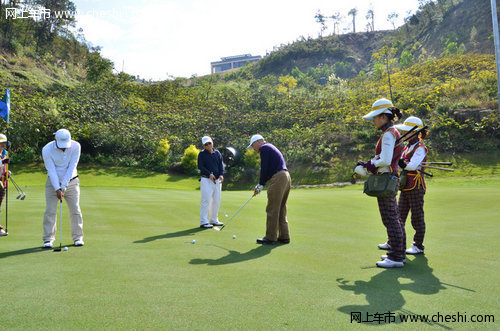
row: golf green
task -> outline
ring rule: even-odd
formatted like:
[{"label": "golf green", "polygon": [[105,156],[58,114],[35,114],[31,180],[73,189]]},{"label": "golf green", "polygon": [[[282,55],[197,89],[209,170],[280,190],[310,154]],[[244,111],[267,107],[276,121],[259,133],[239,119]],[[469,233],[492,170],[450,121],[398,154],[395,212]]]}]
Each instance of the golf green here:
[{"label": "golf green", "polygon": [[[45,204],[43,176],[27,173],[15,178],[28,195],[23,201],[17,199],[14,187],[10,187],[8,236],[0,239],[0,272],[2,284],[0,307],[0,328],[5,329],[255,329],[346,329],[380,325],[385,328],[424,329],[433,328],[498,329],[498,314],[500,305],[498,284],[499,260],[500,177],[456,179],[430,182],[425,201],[427,227],[425,256],[408,256],[405,268],[386,270],[374,267],[383,252],[375,246],[386,241],[386,233],[379,216],[376,200],[363,194],[360,184],[342,188],[292,190],[288,204],[291,241],[290,245],[260,246],[254,240],[264,234],[266,192],[254,198],[221,232],[199,229],[199,194],[194,180],[188,180],[182,189],[182,182],[158,176],[152,180],[139,182],[146,187],[129,185],[133,180],[108,173],[101,174],[100,184],[87,173],[81,175],[81,206],[84,218],[85,247],[74,247],[71,238],[67,207],[63,207],[63,244],[69,251],[56,252],[41,249],[42,221]],[[231,217],[251,195],[251,191],[224,191],[222,199],[224,208]],[[429,315],[433,322],[400,322],[400,315]],[[409,218],[406,227],[409,246],[414,233]],[[221,221],[227,220],[222,209],[219,215]],[[360,312],[362,324],[353,320]],[[446,314],[459,319],[445,321]],[[2,225],[6,209],[2,206]],[[483,323],[473,323],[480,318]]]}]

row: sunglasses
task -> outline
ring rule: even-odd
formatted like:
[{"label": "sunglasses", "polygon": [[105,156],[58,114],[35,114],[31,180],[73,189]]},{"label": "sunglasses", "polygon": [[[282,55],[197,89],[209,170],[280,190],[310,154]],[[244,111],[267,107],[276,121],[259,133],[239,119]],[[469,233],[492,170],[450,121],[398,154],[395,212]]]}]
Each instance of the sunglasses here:
[{"label": "sunglasses", "polygon": [[204,144],[204,146],[208,146],[212,144],[211,142],[208,142]]}]

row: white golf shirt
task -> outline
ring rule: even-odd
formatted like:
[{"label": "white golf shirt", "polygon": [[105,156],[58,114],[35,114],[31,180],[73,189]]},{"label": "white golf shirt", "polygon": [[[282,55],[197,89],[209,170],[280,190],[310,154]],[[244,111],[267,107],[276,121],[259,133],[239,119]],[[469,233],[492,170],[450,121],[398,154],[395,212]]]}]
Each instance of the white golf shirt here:
[{"label": "white golf shirt", "polygon": [[395,143],[396,143],[396,139],[393,134],[389,132],[385,132],[382,137],[381,154],[377,155],[371,160],[374,165],[378,168],[380,168],[380,172],[391,172],[390,166],[392,161]]},{"label": "white golf shirt", "polygon": [[79,143],[71,139],[71,146],[64,151],[58,148],[57,148],[55,140],[44,146],[42,150],[42,154],[45,166],[47,170],[50,181],[55,190],[67,188],[66,187],[71,179],[77,176],[77,165],[79,161],[81,151],[81,147]]}]

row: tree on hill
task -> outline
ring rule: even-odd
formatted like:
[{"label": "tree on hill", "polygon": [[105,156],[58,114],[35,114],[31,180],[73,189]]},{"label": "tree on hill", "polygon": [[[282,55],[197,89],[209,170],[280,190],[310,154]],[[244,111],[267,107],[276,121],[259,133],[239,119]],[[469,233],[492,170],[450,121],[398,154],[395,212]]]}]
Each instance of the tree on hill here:
[{"label": "tree on hill", "polygon": [[353,33],[356,33],[355,20],[358,10],[356,8],[352,8],[347,14],[352,16],[353,29]]},{"label": "tree on hill", "polygon": [[370,28],[370,31],[374,32],[374,12],[373,8],[370,8],[367,12],[366,18],[369,22],[367,26]]}]

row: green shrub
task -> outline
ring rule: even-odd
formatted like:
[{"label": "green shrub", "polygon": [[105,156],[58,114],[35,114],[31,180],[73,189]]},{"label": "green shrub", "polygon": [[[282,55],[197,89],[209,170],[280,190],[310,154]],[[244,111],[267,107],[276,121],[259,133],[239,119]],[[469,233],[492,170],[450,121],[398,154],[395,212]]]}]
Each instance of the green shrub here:
[{"label": "green shrub", "polygon": [[258,169],[260,166],[260,154],[256,152],[253,150],[246,150],[245,154],[244,155],[244,163],[246,168],[249,169]]},{"label": "green shrub", "polygon": [[185,149],[184,154],[181,159],[181,164],[183,168],[185,173],[191,175],[196,175],[197,173],[197,162],[198,154],[201,152],[194,145],[190,145],[189,147]]}]

